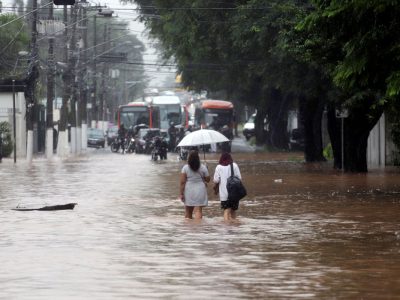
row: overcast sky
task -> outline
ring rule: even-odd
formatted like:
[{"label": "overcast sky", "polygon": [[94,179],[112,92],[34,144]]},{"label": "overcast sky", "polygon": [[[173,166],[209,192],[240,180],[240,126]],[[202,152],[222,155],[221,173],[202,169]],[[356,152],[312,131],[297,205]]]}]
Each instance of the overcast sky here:
[{"label": "overcast sky", "polygon": [[[146,51],[144,54],[144,63],[153,64],[157,63],[158,54],[152,45],[154,41],[149,39],[144,24],[137,20],[139,16],[139,12],[131,9],[135,9],[137,5],[131,4],[121,4],[119,0],[109,0],[100,3],[103,6],[108,6],[114,10],[114,15],[118,16],[119,19],[126,20],[130,22],[130,29],[133,34],[137,34],[137,37],[144,43],[146,47]],[[153,66],[144,67],[148,70],[147,74],[151,80],[150,85],[155,86],[162,84],[166,78],[171,76],[165,68],[161,68],[160,72],[155,71],[157,68]],[[96,2],[91,2],[91,4],[96,5]],[[174,70],[171,70],[172,73]]]},{"label": "overcast sky", "polygon": [[[144,24],[137,20],[139,15],[138,11],[132,10],[136,8],[136,5],[132,4],[121,4],[119,0],[107,0],[103,2],[88,1],[92,6],[98,5],[107,6],[114,11],[114,16],[118,17],[118,19],[129,21],[131,33],[134,34],[145,44],[146,48],[143,59],[145,64],[154,64],[158,62],[158,55],[153,46],[154,41],[149,39]],[[168,70],[165,68],[160,68],[158,72],[156,66],[145,66],[146,73],[150,80],[150,86],[156,86],[162,84],[166,79],[173,77],[174,69]],[[6,8],[12,6],[14,0],[0,0],[4,7],[3,11],[6,12],[10,10]]]}]

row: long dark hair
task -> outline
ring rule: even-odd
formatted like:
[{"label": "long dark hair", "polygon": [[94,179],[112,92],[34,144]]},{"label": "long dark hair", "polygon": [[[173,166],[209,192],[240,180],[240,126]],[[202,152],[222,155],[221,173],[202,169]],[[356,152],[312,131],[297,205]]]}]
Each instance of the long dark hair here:
[{"label": "long dark hair", "polygon": [[198,152],[194,150],[191,150],[188,157],[188,164],[190,168],[194,171],[197,171],[200,167],[200,160]]}]

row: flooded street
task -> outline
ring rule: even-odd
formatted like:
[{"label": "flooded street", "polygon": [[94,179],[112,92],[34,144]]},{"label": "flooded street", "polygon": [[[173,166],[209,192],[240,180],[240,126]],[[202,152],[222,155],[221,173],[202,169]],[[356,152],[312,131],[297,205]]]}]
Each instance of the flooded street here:
[{"label": "flooded street", "polygon": [[[122,155],[106,150],[89,150],[84,156],[66,161],[37,159],[31,166],[22,161],[14,165],[9,160],[0,164],[0,266],[0,299],[212,299],[285,299],[289,298],[326,299],[392,299],[400,296],[400,230],[399,226],[400,202],[400,172],[396,170],[373,170],[368,174],[342,174],[332,170],[330,165],[304,166],[301,154],[256,154],[252,153],[232,154],[240,167],[249,195],[241,203],[238,224],[224,224],[222,211],[209,183],[209,207],[204,210],[205,218],[199,223],[184,220],[182,204],[178,199],[180,169],[184,165],[172,153],[167,161],[152,163],[149,156],[132,154]],[[78,202],[73,211],[25,212],[10,210],[20,204],[56,204]],[[213,175],[218,155],[207,153],[207,163]]]}]

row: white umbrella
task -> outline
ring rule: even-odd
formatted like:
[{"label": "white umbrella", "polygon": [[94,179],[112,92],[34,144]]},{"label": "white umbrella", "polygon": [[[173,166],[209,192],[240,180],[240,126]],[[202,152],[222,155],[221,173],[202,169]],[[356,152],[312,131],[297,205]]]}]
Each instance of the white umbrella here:
[{"label": "white umbrella", "polygon": [[[219,132],[214,130],[202,129],[192,132],[183,138],[177,146],[180,147],[198,146],[203,145],[218,143],[225,142],[229,142],[229,139]],[[204,154],[204,159],[205,157],[205,152]]]}]

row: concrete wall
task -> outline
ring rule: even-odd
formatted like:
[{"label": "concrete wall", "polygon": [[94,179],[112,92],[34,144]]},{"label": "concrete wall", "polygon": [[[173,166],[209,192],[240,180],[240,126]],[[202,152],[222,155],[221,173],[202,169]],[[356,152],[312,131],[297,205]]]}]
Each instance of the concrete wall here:
[{"label": "concrete wall", "polygon": [[367,159],[368,167],[375,167],[380,166],[384,167],[386,164],[386,129],[385,131],[386,125],[385,116],[383,113],[380,119],[370,133],[368,140],[367,155]]},{"label": "concrete wall", "polygon": [[[25,118],[26,110],[24,94],[23,92],[15,92],[16,105],[16,139],[17,157],[26,158],[26,122]],[[13,110],[12,112],[13,104],[13,93],[3,92],[0,95],[0,121],[6,121],[10,123],[12,132],[11,133],[13,137]]]}]

